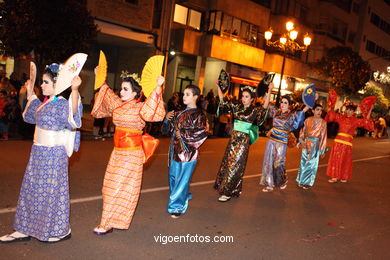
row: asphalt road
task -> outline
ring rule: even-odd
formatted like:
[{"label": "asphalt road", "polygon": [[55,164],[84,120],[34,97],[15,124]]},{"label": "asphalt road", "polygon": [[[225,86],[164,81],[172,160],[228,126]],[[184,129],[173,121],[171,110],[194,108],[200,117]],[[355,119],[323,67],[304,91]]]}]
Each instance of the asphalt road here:
[{"label": "asphalt road", "polygon": [[[202,146],[200,160],[193,176],[191,191],[193,196],[187,213],[178,219],[172,219],[166,211],[168,194],[167,179],[167,150],[169,139],[163,138],[155,156],[145,167],[141,198],[130,229],[126,231],[117,231],[100,237],[93,234],[92,229],[98,224],[101,212],[101,189],[105,168],[113,145],[111,141],[83,141],[79,152],[72,156],[70,164],[71,216],[72,239],[55,244],[48,244],[33,240],[28,242],[0,245],[0,259],[209,259],[389,259],[388,247],[390,240],[390,188],[390,140],[385,139],[379,140],[360,138],[354,140],[353,156],[354,164],[352,181],[345,184],[328,184],[325,176],[327,157],[321,161],[315,186],[310,190],[302,190],[296,187],[295,181],[300,153],[299,149],[288,149],[287,166],[289,177],[289,184],[286,190],[263,194],[259,185],[260,173],[266,139],[262,138],[251,148],[242,195],[226,203],[217,203],[217,194],[212,187],[228,139],[210,139]],[[0,235],[11,232],[15,206],[31,146],[31,141],[9,141],[0,143]],[[231,240],[225,243],[213,241],[215,236],[220,240]]]}]

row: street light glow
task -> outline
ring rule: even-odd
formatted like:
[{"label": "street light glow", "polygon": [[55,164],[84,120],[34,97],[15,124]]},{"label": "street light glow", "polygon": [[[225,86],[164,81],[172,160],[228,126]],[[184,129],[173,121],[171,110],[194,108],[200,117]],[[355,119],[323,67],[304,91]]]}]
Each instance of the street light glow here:
[{"label": "street light glow", "polygon": [[264,36],[267,41],[271,39],[272,37],[273,32],[271,28],[265,32],[264,35]]},{"label": "street light glow", "polygon": [[287,41],[287,38],[284,36],[283,35],[280,39],[280,43],[283,45],[285,45]]},{"label": "street light glow", "polygon": [[311,37],[306,33],[305,37],[304,38],[304,44],[305,46],[309,46],[311,43]]},{"label": "street light glow", "polygon": [[294,23],[290,21],[289,20],[286,24],[286,27],[287,31],[290,31],[294,29]]},{"label": "street light glow", "polygon": [[298,33],[299,32],[295,30],[291,30],[289,33],[289,36],[291,40],[293,40],[297,39]]}]

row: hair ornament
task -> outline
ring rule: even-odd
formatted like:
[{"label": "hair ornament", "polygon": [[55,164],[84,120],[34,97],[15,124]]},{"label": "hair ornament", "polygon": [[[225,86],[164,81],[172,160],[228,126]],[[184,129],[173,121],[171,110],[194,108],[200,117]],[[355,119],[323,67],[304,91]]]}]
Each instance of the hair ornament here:
[{"label": "hair ornament", "polygon": [[254,94],[256,93],[256,88],[248,85],[241,87],[241,91],[249,91]]},{"label": "hair ornament", "polygon": [[131,77],[132,78],[139,84],[141,80],[141,79],[138,75],[137,73],[133,73],[131,74],[126,70],[127,71],[122,71],[120,76],[122,79],[123,81],[123,79]]},{"label": "hair ornament", "polygon": [[46,65],[46,68],[50,69],[51,72],[58,74],[59,71],[61,66],[59,65],[61,64],[53,63],[49,65]]}]

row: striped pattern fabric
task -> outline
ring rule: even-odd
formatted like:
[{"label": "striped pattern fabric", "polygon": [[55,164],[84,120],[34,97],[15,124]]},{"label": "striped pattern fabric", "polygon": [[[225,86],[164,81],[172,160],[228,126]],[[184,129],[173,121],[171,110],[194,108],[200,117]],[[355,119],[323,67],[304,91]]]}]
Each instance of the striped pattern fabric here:
[{"label": "striped pattern fabric", "polygon": [[[104,179],[102,191],[103,199],[103,209],[101,221],[99,227],[103,228],[107,230],[111,228],[122,229],[128,229],[132,220],[138,201],[141,187],[144,155],[142,148],[135,150],[131,150],[127,151],[114,148],[107,167]],[[124,102],[106,85],[101,87],[91,114],[95,117],[105,117],[112,116],[114,125],[118,127],[136,130],[143,130],[146,121],[155,122],[162,121],[165,115],[165,111],[161,95],[153,92],[145,102],[137,102],[134,100]]]}]

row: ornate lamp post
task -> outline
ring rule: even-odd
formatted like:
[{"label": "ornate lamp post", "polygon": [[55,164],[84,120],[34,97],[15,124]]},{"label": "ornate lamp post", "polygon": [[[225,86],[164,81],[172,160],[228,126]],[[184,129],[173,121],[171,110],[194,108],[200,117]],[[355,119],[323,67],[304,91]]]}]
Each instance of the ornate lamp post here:
[{"label": "ornate lamp post", "polygon": [[306,51],[312,40],[308,34],[309,33],[305,33],[303,41],[304,45],[300,45],[296,40],[298,36],[298,31],[294,27],[294,23],[290,21],[286,23],[286,28],[287,32],[281,35],[280,39],[275,41],[271,41],[273,31],[271,28],[264,33],[264,36],[266,40],[266,44],[273,47],[280,48],[283,52],[283,59],[280,80],[276,102],[277,105],[280,99],[282,83],[284,71],[286,56],[286,52],[294,52],[299,50],[302,51]]}]

